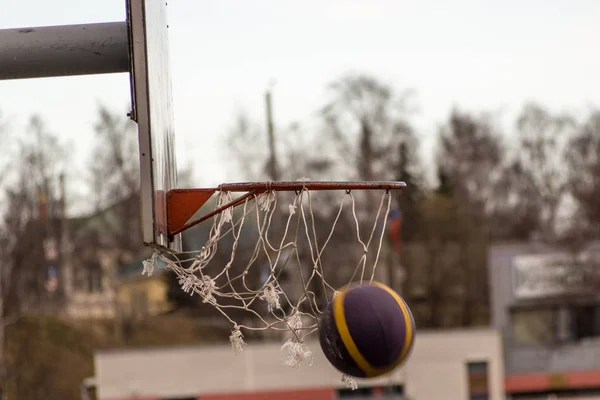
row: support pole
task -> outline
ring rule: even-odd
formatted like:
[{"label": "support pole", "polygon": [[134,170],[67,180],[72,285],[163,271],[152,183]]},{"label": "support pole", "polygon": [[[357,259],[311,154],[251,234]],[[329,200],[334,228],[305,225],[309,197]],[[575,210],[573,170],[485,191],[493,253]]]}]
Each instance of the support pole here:
[{"label": "support pole", "polygon": [[0,30],[0,80],[98,74],[129,72],[129,51],[127,22],[111,22],[90,24],[10,29]]},{"label": "support pole", "polygon": [[265,94],[266,115],[267,129],[268,140],[269,150],[270,155],[268,163],[268,171],[270,179],[274,181],[279,181],[279,171],[277,158],[276,151],[276,145],[272,112],[272,99],[271,88]]}]

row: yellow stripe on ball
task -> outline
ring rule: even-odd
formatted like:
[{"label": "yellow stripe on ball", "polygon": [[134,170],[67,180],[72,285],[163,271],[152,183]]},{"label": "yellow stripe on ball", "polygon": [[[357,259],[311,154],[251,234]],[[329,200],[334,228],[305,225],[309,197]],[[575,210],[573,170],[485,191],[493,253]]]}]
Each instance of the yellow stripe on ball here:
[{"label": "yellow stripe on ball", "polygon": [[373,282],[373,284],[378,286],[387,291],[398,303],[402,311],[404,317],[406,330],[405,335],[405,340],[401,354],[394,364],[390,370],[396,367],[401,364],[407,355],[412,345],[414,332],[413,331],[413,323],[409,309],[404,301],[397,293],[387,286],[377,282]]},{"label": "yellow stripe on ball", "polygon": [[368,377],[375,376],[376,370],[362,355],[359,351],[350,334],[345,318],[343,305],[344,301],[345,290],[341,290],[334,300],[334,306],[333,308],[335,321],[338,332],[349,354],[359,367]]}]

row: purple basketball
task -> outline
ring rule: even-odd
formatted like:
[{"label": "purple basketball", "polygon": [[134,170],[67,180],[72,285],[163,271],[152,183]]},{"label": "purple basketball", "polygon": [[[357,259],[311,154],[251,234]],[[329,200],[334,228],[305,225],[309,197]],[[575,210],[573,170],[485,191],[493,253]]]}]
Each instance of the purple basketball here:
[{"label": "purple basketball", "polygon": [[414,319],[408,306],[398,294],[384,284],[374,283],[350,285],[340,290],[335,298],[329,303],[320,320],[319,337],[321,347],[326,357],[332,365],[342,373],[359,378],[372,378],[388,373],[403,363],[412,348],[415,332]]}]

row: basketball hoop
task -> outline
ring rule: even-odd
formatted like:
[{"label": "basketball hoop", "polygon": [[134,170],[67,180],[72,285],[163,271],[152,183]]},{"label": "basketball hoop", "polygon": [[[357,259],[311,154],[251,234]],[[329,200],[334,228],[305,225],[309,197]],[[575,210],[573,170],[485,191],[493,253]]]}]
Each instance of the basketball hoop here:
[{"label": "basketball hoop", "polygon": [[[391,191],[405,188],[404,182],[256,182],[223,184],[216,188],[194,189],[177,189],[177,170],[175,158],[174,129],[168,46],[168,26],[166,18],[166,2],[155,0],[127,0],[127,20],[110,23],[7,29],[0,30],[0,80],[129,72],[132,107],[129,115],[137,123],[139,140],[142,241],[156,250],[144,264],[144,274],[151,275],[154,268],[168,268],[176,274],[183,290],[215,308],[232,324],[230,340],[235,351],[241,351],[245,345],[243,332],[269,330],[289,333],[283,348],[289,351],[288,365],[295,367],[312,356],[303,339],[318,329],[321,315],[341,286],[349,282],[373,282],[381,252],[386,225],[392,202]],[[205,240],[196,248],[181,251],[181,233],[204,223],[209,223]],[[212,210],[199,217],[195,216],[212,198],[216,198]],[[226,262],[217,257],[226,254]]]},{"label": "basketball hoop", "polygon": [[[169,236],[174,236],[204,222],[210,223],[208,238],[200,248],[178,252],[158,246],[151,258],[144,263],[144,273],[150,275],[155,267],[161,265],[175,273],[183,290],[215,308],[232,324],[230,340],[234,351],[239,352],[245,347],[244,331],[274,330],[287,333],[288,339],[283,346],[290,354],[285,364],[294,367],[313,357],[304,342],[305,337],[318,329],[320,316],[327,302],[331,301],[340,285],[328,283],[334,275],[339,283],[368,282],[373,280],[381,252],[387,217],[392,205],[391,191],[405,188],[404,182],[329,182],[292,181],[288,182],[256,182],[223,184],[215,188],[170,190],[167,195],[167,223]],[[349,277],[333,270],[325,263],[351,259],[356,264],[346,265]],[[196,218],[191,219],[214,196],[213,209]],[[228,255],[227,262],[222,261],[220,265],[211,265],[218,253]],[[367,207],[356,207],[362,201],[367,201]],[[300,290],[293,294],[294,283]]]}]

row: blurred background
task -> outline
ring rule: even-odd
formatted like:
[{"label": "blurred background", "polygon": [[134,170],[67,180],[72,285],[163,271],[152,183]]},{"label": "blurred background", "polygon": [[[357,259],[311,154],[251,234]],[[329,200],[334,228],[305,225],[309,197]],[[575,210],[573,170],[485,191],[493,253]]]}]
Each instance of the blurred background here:
[{"label": "blurred background", "polygon": [[[126,117],[130,107],[128,74],[0,81],[0,398],[5,399],[213,398],[226,389],[240,398],[287,398],[302,391],[307,398],[382,397],[418,400],[436,399],[563,398],[600,399],[600,200],[600,53],[596,52],[600,3],[592,0],[423,1],[349,0],[285,2],[269,0],[208,2],[177,0],[168,5],[179,187],[209,187],[227,181],[319,179],[332,180],[404,180],[409,187],[394,199],[393,220],[387,231],[383,279],[406,298],[423,338],[401,374],[348,392],[323,359],[316,360],[317,369],[276,378],[280,340],[255,334],[245,369],[215,379],[187,387],[190,380],[233,365],[214,366],[228,357],[231,326],[195,298],[182,292],[175,276],[165,271],[142,277],[142,261],[151,253],[142,246],[139,219],[139,165],[136,125]],[[0,28],[89,23],[125,20],[124,1],[25,0],[3,5]],[[198,248],[205,233],[200,226],[184,235],[187,245]],[[342,283],[344,263],[333,259],[330,281]],[[275,370],[268,373],[255,366],[266,353],[272,355]],[[339,240],[333,244],[341,254],[351,245]],[[124,378],[127,387],[118,388],[110,376]],[[110,389],[101,396],[103,378]]]}]

